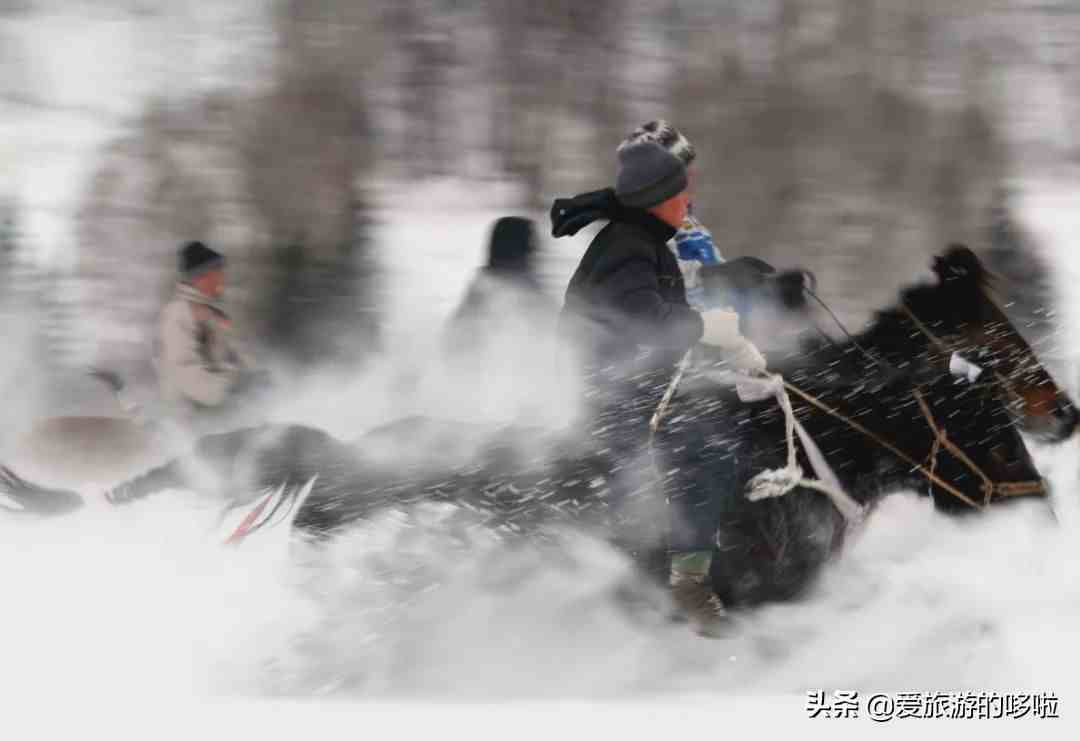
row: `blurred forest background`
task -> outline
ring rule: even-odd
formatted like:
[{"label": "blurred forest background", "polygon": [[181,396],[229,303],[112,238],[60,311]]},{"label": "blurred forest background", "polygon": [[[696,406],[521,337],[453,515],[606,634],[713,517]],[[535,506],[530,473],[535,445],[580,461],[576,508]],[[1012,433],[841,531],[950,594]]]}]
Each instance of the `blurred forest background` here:
[{"label": "blurred forest background", "polygon": [[[380,347],[384,291],[382,256],[409,247],[375,238],[388,191],[398,195],[390,206],[424,220],[432,206],[408,187],[437,178],[467,189],[494,182],[514,185],[511,209],[545,220],[551,198],[609,184],[617,142],[643,120],[664,116],[683,130],[699,149],[695,207],[727,257],[747,254],[816,271],[821,292],[845,318],[856,322],[925,270],[928,257],[950,241],[967,241],[1028,288],[1015,310],[1035,315],[1046,300],[1040,258],[1011,212],[1016,185],[1033,173],[1068,168],[1080,157],[1080,142],[1071,126],[1080,83],[1080,6],[1060,0],[1002,2],[963,0],[265,0],[215,12],[213,3],[0,1],[0,156],[17,163],[0,181],[0,299],[12,333],[23,333],[31,350],[21,361],[34,373],[104,362],[133,368],[148,362],[154,319],[174,280],[175,248],[186,239],[203,239],[230,255],[230,305],[268,353],[295,370],[328,363],[354,367]],[[62,128],[97,121],[107,133],[81,146],[82,164],[61,203],[35,177],[35,158],[47,156],[47,126]],[[129,50],[113,76],[145,80],[125,87],[125,104],[117,105],[87,67],[108,61],[114,42]],[[42,72],[41,55],[61,53],[66,44],[82,54]],[[73,95],[52,95],[49,88],[70,77],[79,82]],[[56,233],[30,227],[52,214],[66,225]]]}]

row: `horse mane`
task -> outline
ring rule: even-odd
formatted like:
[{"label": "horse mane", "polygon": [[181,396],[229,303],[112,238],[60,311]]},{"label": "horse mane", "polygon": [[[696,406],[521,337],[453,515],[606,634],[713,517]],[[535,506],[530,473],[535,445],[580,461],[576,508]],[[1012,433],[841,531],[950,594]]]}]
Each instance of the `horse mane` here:
[{"label": "horse mane", "polygon": [[979,321],[983,302],[993,296],[997,279],[982,263],[971,249],[961,244],[950,244],[945,253],[934,258],[932,267],[936,280],[905,287],[900,291],[895,305],[877,311],[864,334],[869,334],[889,328],[911,335],[911,321],[907,311],[913,312],[925,325],[937,328],[945,334],[957,330],[965,324]]}]

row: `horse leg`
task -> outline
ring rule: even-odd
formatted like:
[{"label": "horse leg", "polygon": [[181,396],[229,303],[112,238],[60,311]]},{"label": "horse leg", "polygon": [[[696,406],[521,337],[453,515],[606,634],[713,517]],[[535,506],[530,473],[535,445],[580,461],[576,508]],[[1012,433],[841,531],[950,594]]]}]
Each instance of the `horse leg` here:
[{"label": "horse leg", "polygon": [[45,488],[26,481],[5,466],[0,466],[0,508],[17,514],[56,515],[67,514],[83,506],[83,500],[77,493],[67,490]]},{"label": "horse leg", "polygon": [[110,504],[117,505],[128,504],[164,490],[172,489],[193,488],[191,478],[186,472],[188,468],[185,461],[178,459],[122,483],[105,492],[104,497]]},{"label": "horse leg", "polygon": [[232,477],[233,471],[245,452],[249,451],[259,432],[258,427],[205,436],[198,440],[190,454],[173,460],[116,486],[104,493],[106,500],[115,505],[128,504],[159,492],[171,489],[185,489],[211,494],[218,494]]}]

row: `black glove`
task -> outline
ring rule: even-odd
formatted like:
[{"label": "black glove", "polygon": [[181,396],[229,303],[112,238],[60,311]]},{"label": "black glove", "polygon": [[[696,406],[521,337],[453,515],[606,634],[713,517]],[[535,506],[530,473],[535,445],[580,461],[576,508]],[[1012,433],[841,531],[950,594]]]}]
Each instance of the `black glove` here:
[{"label": "black glove", "polygon": [[743,256],[716,264],[706,264],[699,269],[698,274],[705,296],[705,304],[710,307],[732,307],[742,315],[748,313],[753,299],[757,293],[762,291],[768,279],[777,275],[775,269],[764,261],[753,257]]}]

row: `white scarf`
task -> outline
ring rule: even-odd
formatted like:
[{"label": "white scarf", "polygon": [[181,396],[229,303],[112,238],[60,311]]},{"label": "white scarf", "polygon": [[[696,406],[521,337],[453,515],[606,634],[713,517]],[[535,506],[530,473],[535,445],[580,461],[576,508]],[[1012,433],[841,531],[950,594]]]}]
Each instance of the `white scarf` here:
[{"label": "white scarf", "polygon": [[179,282],[176,288],[176,296],[189,302],[206,306],[210,308],[224,317],[228,316],[224,309],[224,306],[220,298],[213,298],[206,295],[190,284]]}]

